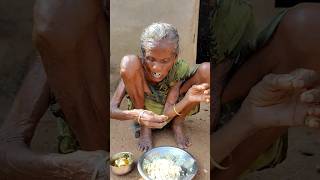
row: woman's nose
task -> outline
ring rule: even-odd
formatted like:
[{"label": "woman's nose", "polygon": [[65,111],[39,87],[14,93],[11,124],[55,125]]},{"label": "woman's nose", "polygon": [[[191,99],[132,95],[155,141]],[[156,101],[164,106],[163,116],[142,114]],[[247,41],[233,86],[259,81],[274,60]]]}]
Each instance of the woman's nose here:
[{"label": "woman's nose", "polygon": [[154,71],[158,71],[161,70],[161,67],[159,63],[158,62],[154,62],[152,68]]}]

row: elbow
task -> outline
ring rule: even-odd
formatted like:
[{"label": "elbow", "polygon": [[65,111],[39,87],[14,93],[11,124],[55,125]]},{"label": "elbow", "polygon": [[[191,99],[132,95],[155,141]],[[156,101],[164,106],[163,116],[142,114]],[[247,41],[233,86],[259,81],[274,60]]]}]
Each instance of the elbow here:
[{"label": "elbow", "polygon": [[110,118],[113,119],[115,118],[114,114],[114,110],[110,109]]},{"label": "elbow", "polygon": [[115,119],[116,109],[118,109],[114,106],[116,105],[110,104],[110,117],[111,119]]}]

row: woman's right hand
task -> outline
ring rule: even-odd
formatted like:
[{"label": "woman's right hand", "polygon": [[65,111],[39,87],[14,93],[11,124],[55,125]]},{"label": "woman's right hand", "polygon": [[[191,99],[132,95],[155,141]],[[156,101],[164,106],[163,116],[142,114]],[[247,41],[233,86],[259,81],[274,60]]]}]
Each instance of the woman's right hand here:
[{"label": "woman's right hand", "polygon": [[[145,127],[152,128],[157,128],[161,129],[163,127],[167,124],[168,117],[164,115],[160,115],[156,114],[153,112],[148,110],[142,109],[136,109],[138,117],[137,120],[140,125],[147,126]],[[139,121],[138,120],[138,118],[140,118]]]}]

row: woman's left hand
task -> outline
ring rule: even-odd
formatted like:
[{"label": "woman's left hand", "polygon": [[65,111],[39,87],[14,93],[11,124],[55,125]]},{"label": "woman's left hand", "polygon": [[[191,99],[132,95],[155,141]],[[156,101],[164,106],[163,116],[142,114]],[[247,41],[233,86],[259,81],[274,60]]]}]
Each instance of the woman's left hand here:
[{"label": "woman's left hand", "polygon": [[205,83],[201,84],[192,86],[187,92],[185,96],[189,102],[197,103],[204,102],[209,103],[210,101],[210,88],[209,84]]},{"label": "woman's left hand", "polygon": [[315,71],[304,69],[298,69],[288,74],[269,74],[255,86],[251,90],[248,96],[245,100],[240,110],[249,118],[247,118],[256,128],[264,128],[286,126],[290,127],[295,126],[304,126],[316,128],[320,128],[320,88],[316,86],[320,76]]}]

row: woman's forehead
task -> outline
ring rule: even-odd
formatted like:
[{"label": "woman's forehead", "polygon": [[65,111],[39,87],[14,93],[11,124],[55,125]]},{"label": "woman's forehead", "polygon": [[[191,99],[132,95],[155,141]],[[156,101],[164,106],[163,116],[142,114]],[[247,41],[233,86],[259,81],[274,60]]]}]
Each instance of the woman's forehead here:
[{"label": "woman's forehead", "polygon": [[167,41],[159,41],[154,43],[152,43],[154,44],[147,49],[146,50],[146,55],[157,54],[161,53],[162,54],[168,54],[170,55],[175,52],[175,48],[176,48],[174,43]]}]

